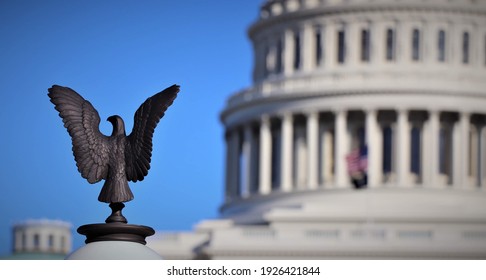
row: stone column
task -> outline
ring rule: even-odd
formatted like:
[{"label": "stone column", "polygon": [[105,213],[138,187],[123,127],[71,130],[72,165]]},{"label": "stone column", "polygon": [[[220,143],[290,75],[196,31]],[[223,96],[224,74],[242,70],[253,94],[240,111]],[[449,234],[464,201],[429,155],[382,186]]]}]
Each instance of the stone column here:
[{"label": "stone column", "polygon": [[380,184],[382,172],[380,167],[382,166],[381,152],[382,146],[380,143],[381,141],[379,129],[377,121],[377,110],[367,110],[366,113],[365,128],[366,140],[368,152],[368,186],[372,188],[376,187]]},{"label": "stone column", "polygon": [[473,188],[478,186],[479,178],[479,168],[480,162],[479,164],[480,152],[480,134],[478,126],[470,124],[470,129],[471,133],[470,138],[471,136],[469,149],[470,153],[468,153],[470,165],[471,165],[468,179],[469,186]]},{"label": "stone column", "polygon": [[461,188],[462,184],[462,166],[463,164],[461,159],[462,157],[462,131],[460,121],[453,124],[453,147],[452,156],[453,160],[452,164],[453,186],[456,188]]},{"label": "stone column", "polygon": [[321,131],[322,129],[321,144],[320,142],[321,148],[321,155],[320,155],[322,163],[321,176],[321,182],[327,185],[333,182],[333,172],[332,168],[334,159],[332,155],[333,153],[333,139],[331,129],[328,125],[323,125]]},{"label": "stone column", "polygon": [[239,171],[239,137],[237,129],[233,129],[228,132],[226,137],[227,141],[226,176],[226,200],[228,201],[234,198],[238,195]]},{"label": "stone column", "polygon": [[292,74],[294,70],[293,64],[294,58],[294,34],[293,30],[289,29],[285,30],[284,38],[283,51],[283,69],[285,76],[288,76]]},{"label": "stone column", "polygon": [[303,71],[308,72],[310,72],[315,64],[314,57],[315,59],[315,40],[313,30],[314,32],[313,26],[309,24],[306,24],[303,29],[302,36],[301,52],[303,67]]},{"label": "stone column", "polygon": [[333,69],[337,64],[337,38],[336,23],[330,21],[326,23],[325,30],[325,42],[324,49],[325,47],[324,54],[324,62],[325,68],[329,69]]},{"label": "stone column", "polygon": [[420,162],[421,169],[422,181],[422,185],[430,187],[431,185],[431,158],[430,153],[431,147],[430,140],[431,142],[430,135],[430,121],[425,121],[422,125],[421,133],[422,135],[420,150],[421,154],[420,156],[421,164]]},{"label": "stone column", "polygon": [[371,24],[370,37],[371,43],[370,54],[371,62],[378,65],[383,64],[385,60],[386,47],[385,34],[385,27],[383,23],[379,22],[374,22]]},{"label": "stone column", "polygon": [[480,181],[480,187],[484,189],[485,187],[486,189],[486,126],[483,125],[480,130]]},{"label": "stone column", "polygon": [[392,27],[395,31],[395,62],[402,64],[410,64],[412,61],[412,27],[410,23],[401,21],[393,25]]},{"label": "stone column", "polygon": [[428,64],[437,64],[438,60],[438,34],[440,29],[435,22],[426,22],[424,29],[422,33],[421,40],[423,41],[423,45],[421,49],[423,52],[422,61]]},{"label": "stone column", "polygon": [[347,111],[343,110],[339,110],[335,112],[335,169],[335,184],[337,188],[341,188],[345,187],[349,185],[348,181],[346,160],[346,156],[348,152],[349,148],[348,138],[347,131]]},{"label": "stone column", "polygon": [[244,164],[244,174],[242,174],[243,178],[243,183],[241,193],[242,197],[247,197],[250,195],[251,185],[253,181],[252,176],[255,176],[252,172],[252,168],[253,156],[252,157],[254,147],[253,144],[253,133],[251,125],[246,125],[244,128],[244,136],[243,153],[245,161]]},{"label": "stone column", "polygon": [[282,133],[282,141],[281,150],[282,148],[281,177],[282,191],[287,192],[291,191],[293,186],[293,129],[293,115],[290,113],[288,113],[283,116],[281,129]]},{"label": "stone column", "polygon": [[259,158],[260,162],[259,179],[259,194],[266,194],[270,193],[271,189],[271,154],[272,150],[271,148],[272,142],[271,131],[271,127],[270,119],[268,115],[263,115],[261,119],[260,130],[260,154]]},{"label": "stone column", "polygon": [[402,187],[410,187],[410,180],[409,182],[410,175],[410,152],[411,154],[410,145],[410,125],[408,119],[408,111],[402,109],[398,111],[397,125],[398,133],[397,137],[398,149],[398,156],[396,160],[397,165],[398,185]]},{"label": "stone column", "polygon": [[232,170],[231,187],[231,195],[234,199],[235,198],[239,196],[240,175],[240,137],[239,132],[237,129],[232,133],[231,138],[232,143],[231,146],[232,151],[231,154],[231,166]]},{"label": "stone column", "polygon": [[430,150],[430,181],[431,187],[438,187],[439,179],[438,181],[439,167],[439,137],[440,127],[439,116],[439,112],[434,110],[435,111],[429,111],[429,126],[428,124],[429,132],[429,142],[428,147]]},{"label": "stone column", "polygon": [[359,52],[361,47],[361,39],[357,23],[349,23],[345,25],[345,38],[347,51],[346,49],[346,55],[345,64],[352,66],[358,64],[360,56]]},{"label": "stone column", "polygon": [[461,158],[460,160],[462,164],[461,169],[462,187],[467,188],[471,187],[470,180],[469,172],[470,160],[469,152],[470,146],[470,114],[463,111],[460,115],[460,121],[459,119],[461,130]]},{"label": "stone column", "polygon": [[470,132],[470,123],[469,121],[470,117],[469,113],[463,112],[459,114],[459,122],[461,134],[460,151],[461,155],[460,159],[461,163],[460,168],[461,172],[460,177],[459,187],[463,188],[467,188],[470,186],[469,181],[469,167],[470,163],[469,152],[469,148],[470,140],[469,142]]},{"label": "stone column", "polygon": [[307,133],[307,137],[308,157],[307,155],[308,163],[308,172],[307,176],[308,182],[308,189],[316,189],[318,185],[318,152],[319,152],[318,148],[319,126],[319,112],[313,112],[307,115],[307,127],[306,125]]}]

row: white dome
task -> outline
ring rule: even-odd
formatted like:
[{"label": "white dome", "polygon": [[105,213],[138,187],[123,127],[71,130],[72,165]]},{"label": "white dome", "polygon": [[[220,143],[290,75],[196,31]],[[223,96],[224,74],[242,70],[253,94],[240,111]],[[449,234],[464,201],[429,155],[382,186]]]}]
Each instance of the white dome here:
[{"label": "white dome", "polygon": [[[260,233],[272,240],[267,243],[271,252],[281,245],[287,252],[308,246],[302,256],[335,257],[349,256],[404,257],[486,256],[486,1],[434,0],[273,0],[262,5],[259,19],[250,27],[249,34],[254,50],[253,86],[231,95],[221,116],[226,132],[227,149],[226,168],[226,199],[221,208],[221,216],[232,221],[234,225],[219,237],[214,232],[208,254],[221,255],[242,250],[250,244],[241,240],[241,246],[223,242],[224,238],[244,240],[249,229],[264,225]],[[324,245],[311,242],[316,233],[321,238],[335,238]],[[295,246],[285,245],[284,239],[291,236],[297,240]],[[422,249],[426,239],[434,248]],[[328,250],[318,249],[329,245]]]},{"label": "white dome", "polygon": [[[223,217],[233,217],[255,206],[254,198],[279,193],[284,194],[305,191],[343,190],[351,187],[349,163],[345,158],[358,147],[366,147],[368,188],[428,188],[477,190],[486,185],[485,136],[483,127],[486,122],[486,3],[479,1],[382,1],[346,0],[322,1],[274,0],[262,5],[260,18],[249,28],[249,35],[253,43],[255,56],[254,85],[231,96],[221,116],[226,129],[228,148],[226,194],[227,202],[222,208]],[[251,204],[244,208],[245,201]]]},{"label": "white dome", "polygon": [[158,260],[162,259],[158,254],[146,246],[136,242],[122,241],[99,241],[89,243],[67,256],[66,260]]}]

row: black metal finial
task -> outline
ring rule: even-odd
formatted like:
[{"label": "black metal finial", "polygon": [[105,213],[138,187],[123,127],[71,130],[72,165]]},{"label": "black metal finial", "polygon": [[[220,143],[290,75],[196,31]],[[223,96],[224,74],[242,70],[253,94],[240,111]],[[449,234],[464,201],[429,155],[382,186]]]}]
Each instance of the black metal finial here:
[{"label": "black metal finial", "polygon": [[123,241],[136,242],[145,245],[146,243],[145,238],[154,234],[155,232],[151,227],[127,224],[127,220],[122,213],[122,209],[126,206],[122,203],[118,202],[109,204],[112,211],[111,215],[106,219],[104,224],[91,224],[80,226],[77,230],[78,233],[86,236],[85,244],[100,241]]},{"label": "black metal finial", "polygon": [[105,221],[107,223],[112,223],[116,222],[123,223],[127,224],[127,220],[122,214],[122,210],[125,206],[123,203],[119,202],[115,203],[110,203],[109,207],[112,209],[112,213],[111,214]]}]

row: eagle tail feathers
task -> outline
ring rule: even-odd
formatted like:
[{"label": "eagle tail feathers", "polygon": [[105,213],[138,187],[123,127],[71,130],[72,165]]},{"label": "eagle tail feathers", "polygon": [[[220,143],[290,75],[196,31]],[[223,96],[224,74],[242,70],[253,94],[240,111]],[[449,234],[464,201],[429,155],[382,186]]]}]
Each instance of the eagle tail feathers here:
[{"label": "eagle tail feathers", "polygon": [[125,202],[133,200],[134,196],[129,187],[127,180],[113,178],[111,181],[109,176],[107,181],[106,180],[99,195],[98,200],[101,202],[110,203]]}]

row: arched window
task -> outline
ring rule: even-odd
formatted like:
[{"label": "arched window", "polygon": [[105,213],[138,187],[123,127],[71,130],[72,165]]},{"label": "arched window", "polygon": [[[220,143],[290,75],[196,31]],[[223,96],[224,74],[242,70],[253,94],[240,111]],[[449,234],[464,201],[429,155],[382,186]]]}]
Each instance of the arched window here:
[{"label": "arched window", "polygon": [[301,49],[300,36],[299,32],[295,32],[294,35],[294,69],[296,70],[300,69],[301,65]]},{"label": "arched window", "polygon": [[420,60],[420,32],[418,29],[414,29],[412,33],[412,60],[416,61]]},{"label": "arched window", "polygon": [[392,61],[395,60],[395,55],[396,50],[395,41],[395,32],[393,29],[389,28],[386,32],[386,58],[388,61]]},{"label": "arched window", "polygon": [[317,66],[319,66],[322,62],[322,52],[323,54],[322,45],[322,34],[320,29],[316,27],[315,32],[315,61]]},{"label": "arched window", "polygon": [[339,64],[340,63],[341,64],[345,62],[346,45],[345,38],[345,32],[344,30],[340,30],[337,34],[338,38],[338,54],[337,59]]},{"label": "arched window", "polygon": [[371,61],[370,60],[370,31],[367,29],[363,29],[361,32],[361,60],[365,62]]},{"label": "arched window", "polygon": [[444,62],[446,59],[446,34],[444,30],[439,30],[438,37],[438,60],[440,62]]},{"label": "arched window", "polygon": [[470,38],[469,32],[465,32],[463,33],[462,44],[462,61],[464,64],[468,64],[470,59],[470,49],[469,51],[470,46],[469,42]]}]

